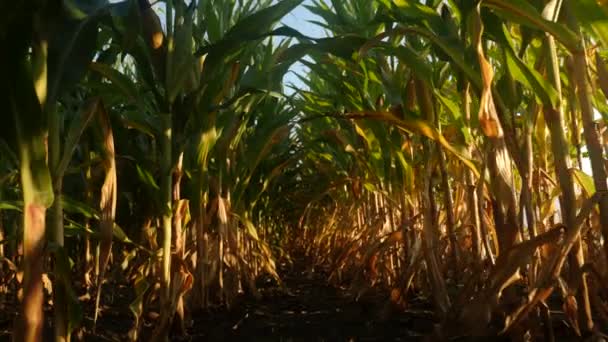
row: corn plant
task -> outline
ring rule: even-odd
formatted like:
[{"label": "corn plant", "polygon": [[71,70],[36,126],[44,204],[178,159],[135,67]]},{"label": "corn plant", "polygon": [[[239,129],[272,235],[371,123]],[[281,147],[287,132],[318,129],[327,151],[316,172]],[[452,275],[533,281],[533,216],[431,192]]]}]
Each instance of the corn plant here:
[{"label": "corn plant", "polygon": [[[600,49],[601,33],[599,13],[591,24],[589,10],[601,10],[593,4],[550,2],[545,6],[524,2],[482,1],[478,2],[382,1],[373,4],[354,0],[345,2],[316,2],[310,9],[332,36],[324,41],[303,42],[292,49],[295,54],[308,47],[310,74],[302,79],[309,88],[301,91],[297,102],[305,116],[299,132],[319,152],[306,154],[297,174],[307,180],[316,168],[330,179],[311,192],[323,195],[302,200],[299,229],[312,239],[305,248],[311,255],[332,260],[337,280],[354,271],[356,278],[376,282],[378,257],[390,265],[384,276],[396,300],[403,301],[417,272],[410,269],[417,261],[415,240],[422,237],[426,273],[439,317],[444,317],[444,329],[477,334],[489,333],[491,317],[504,317],[503,332],[520,334],[524,319],[548,319],[544,317],[531,318],[532,311],[559,285],[572,324],[578,333],[589,333],[598,327],[593,321],[589,287],[584,254],[598,255],[597,243],[580,242],[582,224],[596,202],[601,216],[605,178],[602,163],[592,164],[593,178],[583,173],[579,151],[578,167],[572,167],[573,151],[567,135],[580,146],[579,123],[582,117],[586,143],[597,144],[599,137],[593,118],[593,106],[603,106],[599,89],[593,91],[588,75],[592,70],[579,21],[585,21],[595,48]],[[506,312],[503,304],[514,299],[513,284],[526,284],[530,291],[525,304]],[[444,276],[476,286],[455,297],[450,295]],[[486,275],[474,275],[475,269],[493,263]],[[603,158],[599,144],[596,153],[589,149],[589,160]],[[399,139],[383,143],[395,130],[404,132]],[[402,265],[409,265],[405,278],[397,278]],[[336,163],[345,175],[340,177],[329,164]],[[569,126],[564,118],[566,107],[572,112]],[[392,195],[391,191],[396,185],[406,196]],[[560,276],[566,258],[570,274]],[[556,217],[555,201],[559,196],[560,206]],[[404,178],[385,178],[393,173]],[[356,222],[349,218],[357,209]],[[333,251],[322,257],[319,250]],[[565,86],[574,87],[564,95]],[[375,132],[370,125],[381,125]],[[365,145],[358,145],[357,134]],[[353,155],[344,161],[342,154]],[[348,41],[345,49],[338,44]]]},{"label": "corn plant", "polygon": [[[188,333],[189,314],[219,304],[232,308],[242,293],[261,298],[255,282],[264,273],[282,284],[275,262],[304,254],[315,265],[329,266],[331,284],[347,285],[355,300],[376,286],[387,290],[390,305],[405,309],[419,296],[432,303],[438,326],[433,338],[503,334],[516,340],[543,334],[552,338],[552,311],[558,301],[574,334],[585,337],[599,335],[608,323],[605,298],[608,230],[606,99],[608,95],[606,8],[597,1],[406,0],[285,0],[39,1],[29,3],[7,2],[0,5],[0,42],[6,52],[0,55],[0,101],[7,122],[0,127],[0,292],[21,302],[14,337],[18,340],[43,340],[43,305],[52,303],[54,340],[69,340],[74,332],[93,332],[117,290],[127,287],[133,296],[129,307],[134,319],[128,338],[162,340]],[[316,39],[278,22],[297,6],[305,6],[328,36]],[[306,67],[289,93],[282,79],[296,61]],[[153,331],[146,331],[144,321],[158,312]]]}]

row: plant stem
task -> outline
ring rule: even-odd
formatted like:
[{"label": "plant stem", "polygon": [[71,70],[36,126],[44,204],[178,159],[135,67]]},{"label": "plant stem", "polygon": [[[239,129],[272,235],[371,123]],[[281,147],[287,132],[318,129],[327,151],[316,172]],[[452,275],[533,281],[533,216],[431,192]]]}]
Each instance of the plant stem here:
[{"label": "plant stem", "polygon": [[[49,124],[49,140],[48,144],[49,156],[49,166],[53,182],[54,202],[50,209],[50,214],[49,241],[54,243],[59,248],[64,248],[63,204],[61,199],[63,182],[62,175],[57,175],[57,171],[61,158],[61,147],[60,136],[61,126],[60,117],[56,111],[56,106],[53,104],[47,104],[47,116]],[[61,270],[56,261],[54,264],[55,280],[53,284],[54,308],[54,333],[55,341],[62,342],[68,340],[67,321],[66,317],[67,309],[65,294],[66,290],[62,281],[65,275],[60,274]]]},{"label": "plant stem", "polygon": [[[568,14],[568,23],[571,30],[579,35],[579,49],[573,52],[573,65],[571,78],[576,86],[577,90],[584,130],[584,136],[589,153],[593,174],[593,179],[597,192],[606,192],[608,188],[606,181],[607,177],[603,155],[603,151],[593,117],[593,109],[591,101],[590,87],[587,78],[588,67],[585,52],[585,45],[584,38],[576,18],[573,14],[571,1],[567,1]],[[583,330],[588,331],[592,331],[594,324],[592,318],[585,275],[581,272],[582,282],[583,308],[580,312],[580,318]],[[600,200],[599,204],[600,214],[600,222],[605,239],[608,235],[608,198],[604,195]],[[575,257],[580,265],[583,261],[583,252],[580,237],[573,247],[571,262]],[[606,255],[608,255],[608,244],[604,242]]]},{"label": "plant stem", "polygon": [[163,211],[162,221],[163,241],[163,271],[162,275],[163,283],[163,299],[167,306],[170,296],[171,270],[171,253],[172,231],[172,174],[171,170],[172,166],[172,145],[172,134],[171,113],[162,114],[162,128],[161,147],[162,153],[161,168],[163,176],[161,182],[161,200]]}]

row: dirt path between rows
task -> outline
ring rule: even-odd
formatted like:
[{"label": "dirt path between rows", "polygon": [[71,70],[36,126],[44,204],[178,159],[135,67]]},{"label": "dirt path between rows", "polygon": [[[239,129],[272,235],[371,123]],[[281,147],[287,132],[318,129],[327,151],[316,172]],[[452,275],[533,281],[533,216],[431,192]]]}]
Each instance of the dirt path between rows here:
[{"label": "dirt path between rows", "polygon": [[[283,283],[282,287],[269,278],[259,280],[260,300],[242,294],[230,310],[223,306],[212,307],[208,311],[192,313],[187,337],[172,339],[178,341],[405,341],[421,340],[433,330],[434,320],[429,307],[422,301],[414,306],[419,307],[405,312],[392,309],[385,290],[369,290],[357,300],[344,288],[338,288],[328,284],[326,272],[319,268],[312,271],[305,259],[300,258],[290,265],[281,265],[279,272]],[[96,330],[92,331],[93,302],[86,303],[84,328],[78,336],[85,341],[124,341],[128,339],[127,333],[133,325],[133,317],[128,307],[133,299],[132,289],[125,285],[108,285],[104,289],[104,298]],[[0,341],[9,341],[12,331],[12,321],[16,315],[17,305],[4,301],[0,315]],[[48,304],[45,308],[45,340],[52,340],[52,311]],[[156,323],[145,317],[141,340],[146,341]]]},{"label": "dirt path between rows", "polygon": [[379,291],[371,291],[364,295],[357,301],[344,290],[328,285],[325,272],[318,270],[311,272],[306,269],[304,260],[297,260],[294,265],[282,269],[281,276],[286,290],[273,284],[261,288],[262,300],[243,298],[241,302],[230,311],[222,310],[194,316],[190,336],[191,340],[210,341],[403,341],[420,340],[432,331],[434,322],[430,311],[423,309],[397,312],[388,306],[386,294]]}]

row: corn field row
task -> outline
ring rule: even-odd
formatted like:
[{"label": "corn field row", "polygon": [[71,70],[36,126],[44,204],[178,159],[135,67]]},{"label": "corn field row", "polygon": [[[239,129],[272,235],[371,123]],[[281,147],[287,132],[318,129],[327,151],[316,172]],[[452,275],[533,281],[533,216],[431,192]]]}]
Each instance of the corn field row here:
[{"label": "corn field row", "polygon": [[[608,333],[608,129],[608,4],[599,0],[247,0],[120,0],[31,0],[0,3],[0,106],[4,122],[0,127],[0,302],[19,308],[12,331],[14,341],[46,341],[43,326],[52,326],[52,339],[64,342],[94,329],[109,292],[126,283],[135,299],[128,306],[134,321],[127,338],[141,339],[145,313],[158,312],[150,338],[156,342],[187,333],[187,314],[219,304],[232,307],[240,295],[260,297],[255,280],[264,275],[280,280],[276,265],[298,255],[330,269],[329,283],[347,286],[356,299],[375,286],[383,289],[393,303],[405,310],[414,296],[431,302],[437,323],[430,339],[502,335],[514,340],[556,340],[555,321],[560,319],[571,333],[594,341]],[[314,14],[327,36],[317,39],[280,22],[299,5]],[[296,62],[304,66],[297,85],[284,81]]]}]

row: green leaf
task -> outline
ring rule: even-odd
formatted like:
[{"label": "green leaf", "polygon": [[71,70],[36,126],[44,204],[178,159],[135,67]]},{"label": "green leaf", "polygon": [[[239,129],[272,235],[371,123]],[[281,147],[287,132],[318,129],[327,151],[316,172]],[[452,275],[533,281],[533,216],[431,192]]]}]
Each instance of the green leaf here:
[{"label": "green leaf", "polygon": [[349,59],[367,42],[366,38],[350,35],[352,36],[341,36],[326,38],[315,39],[311,41],[293,45],[280,54],[279,61],[285,63],[292,63],[302,58],[307,55],[312,55],[318,53],[328,53],[342,58]]},{"label": "green leaf", "polygon": [[574,177],[585,193],[586,197],[591,197],[596,191],[595,185],[594,184],[593,177],[576,168],[572,168],[571,171],[573,173]]},{"label": "green leaf", "polygon": [[500,42],[505,51],[505,57],[509,74],[516,80],[532,91],[540,100],[540,102],[548,106],[556,107],[558,99],[558,94],[554,87],[537,71],[530,65],[521,60],[518,56],[513,45],[513,39],[506,25],[493,22],[486,25],[486,29],[494,35],[496,39]]},{"label": "green leaf", "polygon": [[[161,81],[156,79],[154,70],[155,65],[146,42],[141,36],[141,18],[138,7],[137,1],[128,0],[121,2],[109,4],[109,11],[111,15],[111,20],[109,24],[116,33],[112,37],[112,41],[115,40],[121,53],[124,51],[132,56],[136,62],[138,74],[141,75],[147,86],[158,96],[157,83]],[[96,62],[106,62],[104,59],[98,58]]]},{"label": "green leaf", "polygon": [[447,108],[447,112],[451,114],[452,118],[453,119],[463,135],[467,144],[471,143],[474,140],[469,130],[465,124],[463,116],[461,111],[458,105],[453,101],[447,97],[440,94],[438,90],[434,88],[434,95],[439,101],[446,110]]},{"label": "green leaf", "polygon": [[138,93],[137,88],[134,82],[127,76],[123,74],[117,70],[108,65],[94,62],[90,64],[90,68],[94,71],[98,73],[114,84],[129,100],[133,102],[137,102],[138,97]]},{"label": "green leaf", "polygon": [[598,77],[598,81],[600,88],[602,91],[605,97],[608,98],[608,70],[606,69],[606,65],[603,60],[599,53],[596,53],[595,60],[596,58],[596,68]]},{"label": "green leaf", "polygon": [[322,18],[326,22],[320,26],[335,27],[340,27],[343,23],[341,22],[339,17],[328,8],[326,7],[308,5],[304,5],[305,8],[312,13]]},{"label": "green leaf", "polygon": [[127,235],[122,228],[115,223],[114,222],[113,229],[113,234],[114,238],[121,242],[131,244],[138,246],[138,245],[133,242]]},{"label": "green leaf", "polygon": [[604,48],[608,47],[608,10],[605,1],[593,0],[578,0],[574,1],[569,1],[573,8],[574,12],[582,26],[594,33],[601,42]]},{"label": "green leaf", "polygon": [[424,5],[416,1],[398,0],[393,0],[394,5],[400,10],[399,13],[403,15],[406,19],[423,20],[428,22],[431,27],[437,27],[442,25],[441,17],[439,15],[433,8]]},{"label": "green leaf", "polygon": [[202,171],[206,171],[208,167],[209,154],[211,150],[215,145],[218,139],[218,134],[215,127],[211,127],[211,128],[201,133],[198,146],[197,155],[197,159]]},{"label": "green leaf", "polygon": [[98,220],[100,216],[99,211],[85,203],[74,199],[65,194],[63,194],[61,198],[63,207],[66,212],[70,213],[83,215],[85,218],[94,219]]},{"label": "green leaf", "polygon": [[[98,241],[102,239],[101,233],[97,230],[93,230],[73,220],[66,218],[66,221],[70,223],[66,227],[65,235],[69,237],[76,236],[83,236],[87,234],[92,238]],[[147,249],[143,246],[139,244],[134,242],[129,238],[121,227],[114,223],[112,236],[115,241],[122,243],[127,244],[140,250],[148,254],[153,254],[153,252]],[[96,216],[95,219],[99,219]]]},{"label": "green leaf", "polygon": [[442,136],[440,132],[432,126],[427,121],[422,120],[410,115],[404,120],[398,118],[391,113],[387,112],[357,112],[350,115],[353,118],[366,118],[379,120],[387,122],[395,126],[400,129],[408,132],[420,134],[439,143],[448,151],[454,154],[459,159],[474,173],[476,177],[479,177],[479,172],[473,162],[452,145]]},{"label": "green leaf", "polygon": [[258,11],[248,16],[241,20],[233,27],[228,31],[224,39],[238,41],[251,39],[255,39],[267,32],[270,27],[299,5],[301,4],[303,0],[283,0],[271,6]]},{"label": "green leaf", "polygon": [[[420,79],[424,81],[430,86],[433,84],[433,72],[427,61],[424,60],[415,50],[408,46],[393,46],[392,44],[384,42],[379,42],[376,46],[380,47],[380,50],[387,54],[396,56],[399,60],[401,62],[408,66],[413,73],[417,75]],[[374,43],[370,43],[361,49],[361,53],[365,53],[367,47],[371,47]]]},{"label": "green leaf", "polygon": [[138,176],[141,181],[146,185],[156,190],[160,190],[160,188],[152,175],[148,170],[144,169],[138,164],[136,166]]},{"label": "green leaf", "polygon": [[373,183],[369,182],[364,182],[363,185],[364,188],[370,192],[377,192],[378,190],[376,186]]},{"label": "green leaf", "polygon": [[3,200],[5,201],[0,201],[0,209],[5,210],[13,210],[21,212],[23,211],[23,202],[21,201],[7,201]]},{"label": "green leaf", "polygon": [[[176,26],[174,30],[173,49],[167,53],[171,53],[170,64],[167,69],[166,84],[166,88],[169,102],[173,103],[176,97],[181,91],[185,82],[192,72],[196,72],[195,67],[195,60],[192,49],[193,49],[193,13],[194,7],[190,6],[182,17],[176,18]],[[186,6],[181,1],[176,5],[181,6]]]},{"label": "green leaf", "polygon": [[72,157],[73,153],[77,146],[81,136],[93,117],[97,112],[100,103],[98,99],[95,99],[85,106],[81,112],[81,115],[77,115],[75,119],[71,122],[64,145],[62,157],[55,171],[55,179],[62,179]]},{"label": "green leaf", "polygon": [[158,116],[149,115],[149,114],[141,110],[128,110],[120,112],[120,119],[125,127],[129,129],[133,129],[149,136],[150,137],[154,137],[160,135],[160,122]]},{"label": "green leaf", "polygon": [[475,88],[480,91],[482,86],[480,74],[473,66],[475,64],[466,59],[467,51],[461,41],[441,36],[423,27],[419,26],[407,25],[409,26],[399,26],[394,29],[383,33],[374,38],[375,41],[380,41],[387,37],[401,36],[408,34],[413,34],[427,39],[434,44],[449,57],[451,61],[456,67],[460,69]]},{"label": "green leaf", "polygon": [[237,50],[244,48],[244,43],[257,40],[274,35],[287,35],[302,36],[299,32],[290,28],[281,28],[274,31],[270,31],[271,27],[283,17],[301,3],[304,0],[284,0],[272,6],[260,10],[240,20],[235,26],[231,28],[221,40],[211,45],[206,46],[196,51],[195,56],[201,56],[208,53],[204,65],[205,70],[211,71],[204,74],[205,79],[211,79],[218,66],[223,63],[229,62],[228,58]]},{"label": "green leaf", "polygon": [[581,48],[577,35],[561,24],[545,20],[539,12],[528,1],[522,0],[511,0],[507,1],[501,0],[484,0],[481,5],[494,9],[496,13],[508,19],[551,34],[568,49],[572,52],[579,51]]},{"label": "green leaf", "polygon": [[57,26],[57,31],[52,35],[49,44],[48,69],[48,100],[52,103],[84,77],[88,66],[97,52],[97,38],[99,30],[98,23],[102,13],[100,9],[80,20],[76,20],[63,16]]}]

